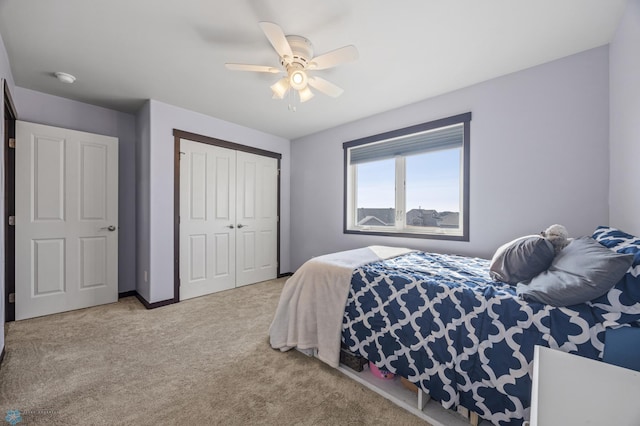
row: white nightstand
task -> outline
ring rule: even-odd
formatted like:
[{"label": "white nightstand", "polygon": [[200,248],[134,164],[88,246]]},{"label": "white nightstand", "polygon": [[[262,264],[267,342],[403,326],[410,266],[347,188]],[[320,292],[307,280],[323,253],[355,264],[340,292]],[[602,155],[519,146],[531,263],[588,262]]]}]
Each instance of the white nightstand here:
[{"label": "white nightstand", "polygon": [[536,346],[534,357],[531,416],[530,426],[562,425],[567,426],[601,425],[634,426],[640,425],[640,372],[612,365],[540,346]]}]

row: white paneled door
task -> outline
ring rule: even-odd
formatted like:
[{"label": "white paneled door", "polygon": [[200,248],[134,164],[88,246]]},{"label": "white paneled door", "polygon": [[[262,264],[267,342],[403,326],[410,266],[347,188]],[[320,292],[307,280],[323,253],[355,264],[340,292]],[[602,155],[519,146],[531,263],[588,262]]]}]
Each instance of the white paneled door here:
[{"label": "white paneled door", "polygon": [[182,300],[274,278],[277,274],[277,159],[255,155],[202,143],[180,139],[180,296]]},{"label": "white paneled door", "polygon": [[118,142],[116,138],[24,122],[16,121],[16,240],[15,244],[16,262],[16,320],[40,316],[102,304],[116,302],[118,298],[117,248],[118,244]]},{"label": "white paneled door", "polygon": [[235,287],[235,242],[236,158],[235,151],[182,139],[180,147],[180,282],[180,299],[183,300]]},{"label": "white paneled door", "polygon": [[237,234],[236,287],[275,278],[277,273],[277,159],[238,151],[237,156],[237,193]]}]

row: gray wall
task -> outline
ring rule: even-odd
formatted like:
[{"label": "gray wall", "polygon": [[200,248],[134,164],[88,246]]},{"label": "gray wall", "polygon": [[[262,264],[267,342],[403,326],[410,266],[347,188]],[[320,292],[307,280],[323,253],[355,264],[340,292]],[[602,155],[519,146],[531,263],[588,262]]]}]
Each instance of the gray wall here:
[{"label": "gray wall", "polygon": [[145,277],[145,271],[149,271],[150,236],[149,232],[150,228],[150,199],[149,195],[150,181],[150,101],[147,101],[139,111],[136,117],[136,136],[137,140],[136,149],[136,189],[137,193],[136,206],[136,250],[137,272],[137,292],[148,302],[151,298],[150,283],[148,277],[148,272]]},{"label": "gray wall", "polygon": [[[516,237],[538,232],[555,223],[565,224],[572,236],[590,234],[596,226],[608,223],[609,155],[609,102],[608,47],[604,46],[486,82],[292,141],[292,225],[292,268],[296,268],[313,256],[374,244],[404,246],[430,251],[490,257],[499,245]],[[343,235],[343,142],[465,112],[472,111],[470,159],[470,242],[351,235]]]},{"label": "gray wall", "polygon": [[119,292],[135,290],[135,229],[136,225],[135,218],[136,189],[135,184],[135,116],[128,114],[19,87],[15,87],[13,94],[20,120],[93,133],[117,137],[119,141],[119,207],[118,264]]},{"label": "gray wall", "polygon": [[150,293],[148,302],[153,303],[173,298],[173,272],[174,252],[173,248],[174,228],[173,222],[174,206],[174,145],[173,128],[275,152],[282,154],[281,169],[281,272],[290,271],[289,225],[290,221],[289,211],[290,199],[290,141],[286,139],[153,100],[150,100],[149,213],[147,222],[149,227],[149,260],[148,265],[139,264],[139,267],[148,267],[150,284]]},{"label": "gray wall", "polygon": [[11,93],[12,93],[15,86],[13,76],[11,70],[9,61],[2,37],[0,36],[0,78],[6,79]]},{"label": "gray wall", "polygon": [[614,38],[610,46],[610,157],[610,224],[634,235],[640,235],[640,178],[638,172],[640,156],[640,0],[630,0]]}]

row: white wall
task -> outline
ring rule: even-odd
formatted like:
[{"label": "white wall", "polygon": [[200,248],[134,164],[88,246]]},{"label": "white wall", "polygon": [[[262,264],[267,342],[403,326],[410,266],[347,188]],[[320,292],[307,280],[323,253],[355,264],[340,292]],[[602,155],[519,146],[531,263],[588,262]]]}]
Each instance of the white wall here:
[{"label": "white wall", "polygon": [[119,163],[118,168],[119,180],[118,223],[119,227],[118,240],[118,266],[119,292],[135,290],[135,205],[136,201],[135,184],[135,116],[96,106],[23,88],[16,87],[13,94],[20,120],[110,136],[118,137]]},{"label": "white wall", "polygon": [[[486,82],[292,141],[292,191],[291,196],[292,268],[296,268],[313,256],[374,244],[405,246],[431,251],[490,257],[499,245],[516,237],[538,232],[555,223],[565,224],[572,236],[589,234],[599,225],[608,223],[609,162],[608,157],[609,114],[608,75],[608,47],[604,46]],[[470,158],[470,242],[351,235],[343,234],[343,142],[461,113],[472,111]]]},{"label": "white wall", "polygon": [[634,235],[640,235],[640,179],[638,171],[640,156],[640,0],[630,0],[610,47],[610,219],[610,224]]},{"label": "white wall", "polygon": [[290,272],[290,219],[289,215],[290,195],[290,141],[286,139],[241,126],[215,118],[153,100],[150,100],[150,187],[149,191],[150,203],[149,232],[150,240],[149,260],[150,298],[146,301],[153,303],[173,298],[173,266],[174,258],[173,243],[174,227],[173,223],[174,201],[173,197],[174,183],[174,143],[173,130],[178,129],[282,154],[281,167],[281,272]]}]

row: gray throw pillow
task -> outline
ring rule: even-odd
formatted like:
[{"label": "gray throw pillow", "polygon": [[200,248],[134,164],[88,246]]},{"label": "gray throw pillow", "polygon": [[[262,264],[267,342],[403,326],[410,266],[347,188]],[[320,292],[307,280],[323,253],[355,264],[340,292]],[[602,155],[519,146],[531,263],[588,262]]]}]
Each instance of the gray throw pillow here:
[{"label": "gray throw pillow", "polygon": [[520,298],[529,301],[535,301],[555,306],[567,306],[585,302],[601,296],[611,289],[624,275],[633,262],[633,255],[615,252],[605,247],[590,237],[585,236],[574,240],[557,255],[548,269],[530,280],[518,284],[516,290]]},{"label": "gray throw pillow", "polygon": [[530,235],[521,237],[503,245],[497,249],[490,263],[490,275],[493,280],[514,284],[522,281],[529,280],[549,267],[555,255],[554,248],[550,241],[538,235]]}]

